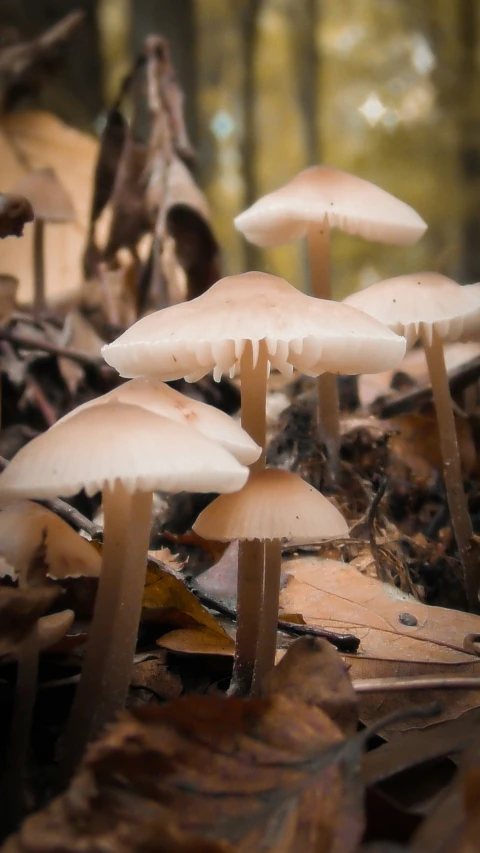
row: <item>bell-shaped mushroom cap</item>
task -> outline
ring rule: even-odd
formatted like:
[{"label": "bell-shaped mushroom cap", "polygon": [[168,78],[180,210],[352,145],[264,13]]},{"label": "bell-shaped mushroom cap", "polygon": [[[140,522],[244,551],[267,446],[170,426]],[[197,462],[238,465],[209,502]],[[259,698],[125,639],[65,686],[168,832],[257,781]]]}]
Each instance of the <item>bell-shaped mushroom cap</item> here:
[{"label": "bell-shaped mushroom cap", "polygon": [[343,303],[364,311],[382,322],[394,331],[405,336],[408,346],[412,346],[418,339],[423,331],[431,337],[433,328],[443,341],[451,342],[470,337],[472,327],[480,322],[480,296],[444,276],[434,272],[426,272],[400,276],[376,283],[347,297]]},{"label": "bell-shaped mushroom cap", "polygon": [[62,519],[46,508],[30,501],[22,501],[6,507],[0,512],[0,553],[20,574],[27,569],[30,562],[44,539],[45,543],[45,561],[51,577],[58,578],[87,576],[99,576],[101,565],[101,557],[94,547],[77,533]]},{"label": "bell-shaped mushroom cap", "polygon": [[79,412],[92,406],[114,401],[137,405],[177,422],[189,425],[223,446],[244,465],[250,465],[259,458],[261,449],[241,426],[223,411],[199,401],[187,397],[154,377],[141,377],[127,382],[108,393],[84,404],[66,415],[57,423],[62,423]]},{"label": "bell-shaped mushroom cap", "polygon": [[336,227],[347,233],[382,243],[405,245],[414,244],[422,235],[428,227],[421,217],[408,205],[372,183],[329,166],[313,166],[297,174],[289,183],[262,198],[234,219],[235,227],[251,242],[262,247],[275,247],[306,236],[312,226],[319,225],[326,219],[331,228]]},{"label": "bell-shaped mushroom cap", "polygon": [[31,203],[36,219],[46,222],[58,223],[72,221],[76,219],[75,211],[70,197],[52,168],[49,167],[30,172],[21,179],[14,188],[16,192],[25,196]]},{"label": "bell-shaped mushroom cap", "polygon": [[73,495],[83,488],[89,496],[120,480],[127,492],[160,490],[165,491],[227,492],[242,488],[249,472],[224,448],[194,429],[155,414],[143,408],[122,403],[109,403],[85,410],[41,434],[20,450],[0,476],[0,502],[10,502],[28,497],[40,499],[44,497]]},{"label": "bell-shaped mushroom cap", "polygon": [[260,272],[252,272],[221,279],[202,295],[191,301],[175,305],[144,317],[101,351],[105,360],[124,376],[155,375],[165,381],[184,377],[193,382],[213,370],[217,379],[225,372],[236,373],[247,340],[254,342],[254,351],[258,352],[258,341],[265,340],[271,365],[283,372],[289,372],[293,366],[308,375],[316,376],[323,372],[352,374],[385,370],[398,364],[405,352],[405,342],[380,323],[363,313],[336,302],[307,296],[282,279]]},{"label": "bell-shaped mushroom cap", "polygon": [[220,541],[243,540],[294,540],[299,543],[310,543],[322,540],[348,536],[348,525],[341,513],[319,492],[299,477],[289,472],[273,468],[251,475],[243,489],[234,494],[217,498],[200,514],[193,526],[194,531],[205,539],[215,539]]}]

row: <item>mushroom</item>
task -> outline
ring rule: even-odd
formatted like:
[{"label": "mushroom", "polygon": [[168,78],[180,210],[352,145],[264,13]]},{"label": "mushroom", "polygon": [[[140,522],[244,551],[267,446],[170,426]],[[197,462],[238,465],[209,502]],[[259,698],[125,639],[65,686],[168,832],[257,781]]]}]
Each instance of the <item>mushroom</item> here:
[{"label": "mushroom", "polygon": [[[294,367],[310,376],[317,376],[324,371],[351,373],[379,371],[398,365],[405,352],[405,342],[361,312],[347,313],[341,303],[316,299],[301,293],[284,280],[261,272],[252,272],[221,279],[202,295],[191,301],[172,306],[144,317],[102,350],[105,360],[125,377],[154,376],[167,381],[184,377],[194,382],[213,370],[214,379],[219,380],[223,373],[240,374],[241,388],[241,425],[262,449],[261,458],[250,466],[252,471],[261,470],[265,465],[267,379],[271,366],[290,376]],[[256,542],[246,541],[239,547],[239,566],[237,608],[239,621],[248,621],[253,644],[258,633],[263,587],[262,573],[263,551]],[[234,682],[238,676],[234,667]]]},{"label": "mushroom", "polygon": [[[332,227],[374,241],[390,244],[407,245],[415,243],[427,229],[426,223],[410,206],[370,182],[330,166],[317,165],[303,170],[285,185],[261,198],[234,219],[235,227],[251,242],[260,247],[273,247],[307,237],[312,294],[323,299],[331,299],[330,268],[330,234]],[[322,373],[317,380],[320,420],[334,474],[338,468],[339,438],[339,404],[336,378],[329,373]]]},{"label": "mushroom", "polygon": [[155,413],[195,428],[208,437],[221,443],[241,464],[250,465],[260,457],[261,449],[241,426],[224,412],[215,407],[193,399],[177,391],[161,381],[152,377],[143,377],[129,381],[107,393],[84,404],[66,415],[56,423],[61,423],[86,408],[108,402],[117,401],[141,406]]},{"label": "mushroom", "polygon": [[16,184],[14,191],[25,196],[30,201],[34,213],[33,238],[34,296],[34,312],[40,312],[45,306],[45,273],[44,250],[44,226],[48,223],[56,224],[75,221],[76,217],[74,208],[70,197],[52,168],[46,167],[29,173]]},{"label": "mushroom", "polygon": [[236,648],[237,671],[241,674],[245,672],[245,678],[239,678],[240,685],[248,680],[250,671],[254,668],[252,693],[258,692],[265,674],[273,667],[275,658],[280,587],[281,555],[282,542],[292,540],[304,544],[340,537],[348,537],[348,526],[343,516],[323,495],[296,475],[279,469],[267,469],[251,476],[243,489],[234,494],[221,496],[212,502],[199,516],[193,526],[194,531],[204,538],[222,541],[259,541],[265,549],[264,605],[258,641],[255,646],[244,622],[238,620],[237,625]]},{"label": "mushroom", "polygon": [[165,491],[227,492],[242,488],[249,473],[227,450],[194,429],[135,406],[116,402],[86,409],[37,437],[19,451],[0,476],[0,501],[5,502],[31,497],[38,499],[76,494],[82,487],[90,495],[102,490],[104,521],[104,542],[100,580],[83,670],[67,729],[63,773],[68,772],[81,755],[84,747],[124,705],[128,689],[141,609],[151,520],[152,493],[155,488]]},{"label": "mushroom", "polygon": [[346,298],[343,303],[360,309],[386,324],[393,330],[404,335],[410,348],[419,338],[423,344],[436,410],[446,489],[452,524],[463,570],[467,598],[471,609],[478,609],[479,573],[477,562],[471,549],[472,528],[467,499],[463,489],[461,466],[453,411],[444,357],[444,343],[469,338],[480,328],[480,294],[458,284],[449,278],[434,272],[428,272],[401,276],[379,282]]}]

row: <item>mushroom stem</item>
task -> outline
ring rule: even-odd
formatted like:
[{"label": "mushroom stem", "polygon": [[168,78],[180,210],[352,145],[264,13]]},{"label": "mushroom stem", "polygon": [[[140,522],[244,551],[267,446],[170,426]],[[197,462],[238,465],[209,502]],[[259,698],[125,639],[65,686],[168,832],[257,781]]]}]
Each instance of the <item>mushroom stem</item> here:
[{"label": "mushroom stem", "polygon": [[[340,433],[340,418],[337,376],[326,373],[320,375],[317,380],[317,390],[319,409],[319,421],[321,436],[326,446],[329,462],[329,467],[333,478],[338,477],[339,463]],[[320,228],[311,228],[307,235],[310,270],[310,284],[312,295],[322,299],[331,299],[330,268],[330,227],[326,217]]]},{"label": "mushroom stem", "polygon": [[152,492],[136,492],[131,497],[117,480],[113,489],[105,489],[103,493],[104,527],[104,545],[102,559],[102,567],[92,623],[80,681],[65,734],[65,748],[61,769],[61,783],[64,784],[80,759],[87,743],[98,735],[106,724],[124,707],[130,681],[142,604],[151,521]]},{"label": "mushroom stem", "polygon": [[231,683],[228,692],[230,696],[248,695],[251,691],[256,659],[262,609],[264,573],[264,543],[258,540],[239,542],[237,593],[237,624],[234,663]]},{"label": "mushroom stem", "polygon": [[34,313],[39,313],[45,306],[45,275],[44,252],[44,221],[36,218],[33,225],[33,257],[34,279]]},{"label": "mushroom stem", "polygon": [[320,435],[325,445],[327,451],[330,474],[334,480],[338,478],[340,463],[340,409],[338,389],[338,379],[335,374],[324,373],[317,377],[317,385],[319,424]]},{"label": "mushroom stem", "polygon": [[[240,359],[241,393],[241,425],[258,445],[262,447],[262,453],[258,460],[250,466],[250,470],[254,472],[263,470],[265,466],[266,432],[266,409],[268,353],[265,339],[254,343],[246,340],[244,350]],[[254,357],[254,346],[258,348],[257,358]]]},{"label": "mushroom stem", "polygon": [[330,268],[330,226],[326,217],[323,223],[318,227],[311,227],[308,232],[307,237],[308,251],[310,270],[310,287],[312,295],[322,299],[331,299]]},{"label": "mushroom stem", "polygon": [[281,566],[281,557],[282,549],[280,540],[276,539],[265,542],[265,574],[261,620],[258,639],[257,653],[252,690],[252,695],[257,695],[260,691],[264,677],[274,666],[275,660],[279,606]]},{"label": "mushroom stem", "polygon": [[433,328],[431,342],[426,332],[422,331],[422,342],[424,347],[436,411],[439,436],[444,469],[444,478],[452,525],[463,570],[465,587],[469,607],[473,610],[478,610],[479,602],[478,595],[480,578],[477,563],[471,547],[473,533],[466,495],[464,491],[461,465],[451,398],[444,358],[443,342]]}]

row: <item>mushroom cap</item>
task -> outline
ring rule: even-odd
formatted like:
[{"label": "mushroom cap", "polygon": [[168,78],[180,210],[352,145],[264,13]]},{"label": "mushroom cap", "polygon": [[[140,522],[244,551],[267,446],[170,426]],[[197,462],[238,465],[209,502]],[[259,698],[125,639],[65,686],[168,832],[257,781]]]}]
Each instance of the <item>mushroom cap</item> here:
[{"label": "mushroom cap", "polygon": [[101,569],[101,556],[91,544],[77,533],[62,519],[46,508],[27,500],[5,507],[0,513],[0,553],[20,574],[27,569],[30,562],[45,536],[45,560],[51,577],[58,578],[86,576],[98,577]]},{"label": "mushroom cap", "polygon": [[221,541],[242,540],[294,540],[299,543],[310,543],[322,540],[349,536],[348,525],[341,513],[319,492],[299,477],[287,471],[272,468],[251,475],[245,486],[237,493],[215,499],[199,516],[193,526],[193,530],[203,538]]},{"label": "mushroom cap", "polygon": [[480,327],[480,295],[438,273],[432,272],[423,272],[393,278],[376,283],[347,297],[343,303],[364,311],[382,322],[394,331],[405,336],[408,346],[412,346],[424,331],[430,341],[433,328],[442,340],[451,342],[471,337],[473,326]]},{"label": "mushroom cap", "polygon": [[413,208],[372,183],[330,166],[313,166],[300,172],[289,183],[261,198],[234,220],[235,227],[251,242],[262,247],[275,247],[306,236],[312,226],[319,227],[326,219],[331,228],[338,228],[349,234],[358,235],[366,239],[389,244],[408,245],[416,243],[428,226]]},{"label": "mushroom cap", "polygon": [[75,221],[76,215],[71,199],[52,167],[47,167],[27,173],[16,185],[14,191],[25,196],[30,202],[33,208],[35,218],[47,222],[57,223]]},{"label": "mushroom cap", "polygon": [[146,316],[133,325],[116,340],[102,349],[104,359],[124,376],[154,375],[166,381],[184,377],[189,381],[195,381],[213,370],[215,380],[228,371],[233,376],[239,369],[239,362],[247,340],[254,342],[254,353],[258,353],[258,342],[265,339],[270,364],[286,374],[295,368],[308,375],[316,376],[323,372],[352,374],[385,370],[397,365],[405,353],[405,342],[381,324],[364,314],[341,303],[307,296],[282,279],[260,272],[250,272],[221,279],[202,295],[191,301],[175,305]]},{"label": "mushroom cap", "polygon": [[67,496],[75,494],[83,488],[90,496],[120,480],[127,492],[160,490],[164,491],[227,492],[242,488],[249,472],[224,448],[194,429],[136,406],[115,402],[89,408],[38,436],[18,452],[0,476],[0,502],[9,502],[29,497],[38,499],[55,496]]},{"label": "mushroom cap", "polygon": [[66,415],[57,423],[62,423],[77,413],[95,405],[116,401],[137,405],[175,421],[193,427],[203,434],[222,445],[239,461],[245,465],[250,465],[260,457],[261,449],[240,425],[223,411],[202,402],[187,397],[154,377],[141,377],[129,381],[108,393],[84,404]]}]

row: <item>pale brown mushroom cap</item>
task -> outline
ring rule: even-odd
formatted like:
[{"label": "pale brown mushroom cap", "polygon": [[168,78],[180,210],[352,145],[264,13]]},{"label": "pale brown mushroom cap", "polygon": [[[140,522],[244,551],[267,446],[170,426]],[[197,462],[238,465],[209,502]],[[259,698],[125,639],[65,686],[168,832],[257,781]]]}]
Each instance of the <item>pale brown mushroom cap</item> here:
[{"label": "pale brown mushroom cap", "polygon": [[221,279],[200,297],[162,310],[142,318],[112,343],[103,348],[102,353],[106,361],[124,376],[154,375],[166,381],[186,377],[188,381],[195,381],[213,370],[216,380],[224,373],[236,374],[247,340],[254,342],[254,352],[258,353],[258,342],[265,339],[271,366],[287,373],[294,367],[307,375],[316,376],[323,372],[350,374],[381,371],[397,365],[405,353],[405,342],[380,323],[365,314],[340,303],[307,296],[282,279],[260,272],[252,272]]},{"label": "pale brown mushroom cap", "polygon": [[74,495],[83,488],[90,495],[121,481],[127,492],[160,490],[164,491],[227,492],[242,488],[249,472],[224,448],[192,428],[155,414],[143,408],[117,402],[89,408],[38,436],[18,452],[0,476],[0,501],[5,503],[30,497],[40,499],[48,497]]},{"label": "pale brown mushroom cap", "polygon": [[413,208],[372,183],[330,166],[312,166],[296,175],[289,183],[261,198],[234,220],[235,227],[251,242],[262,247],[275,247],[306,236],[312,226],[318,227],[326,220],[331,228],[338,228],[349,234],[358,235],[369,240],[390,244],[407,245],[416,243],[428,226]]},{"label": "pale brown mushroom cap", "polygon": [[21,179],[15,186],[15,191],[25,196],[30,202],[33,208],[35,219],[53,223],[58,223],[75,221],[76,217],[75,211],[70,197],[52,168],[48,167],[30,172]]},{"label": "pale brown mushroom cap", "polygon": [[470,338],[472,327],[480,325],[480,295],[444,276],[434,272],[424,272],[392,278],[376,283],[347,297],[343,303],[364,311],[382,322],[394,331],[405,336],[408,346],[412,346],[424,332],[431,338],[433,328],[442,340],[451,342]]},{"label": "pale brown mushroom cap", "polygon": [[244,488],[234,494],[217,498],[200,514],[193,526],[194,531],[204,538],[221,541],[244,540],[291,540],[305,544],[327,539],[349,537],[348,525],[341,513],[319,492],[299,477],[289,472],[272,468],[251,475]]},{"label": "pale brown mushroom cap", "polygon": [[129,381],[108,393],[84,404],[66,415],[56,423],[61,423],[89,407],[115,401],[137,405],[163,416],[197,429],[203,434],[222,445],[243,464],[250,465],[260,457],[261,449],[241,426],[223,411],[199,401],[187,397],[154,377],[141,377]]},{"label": "pale brown mushroom cap", "polygon": [[27,568],[44,538],[45,546],[45,560],[50,577],[57,578],[87,576],[98,577],[101,569],[101,556],[91,544],[77,533],[62,519],[46,508],[30,501],[25,500],[6,507],[0,512],[0,553],[20,574]]}]

